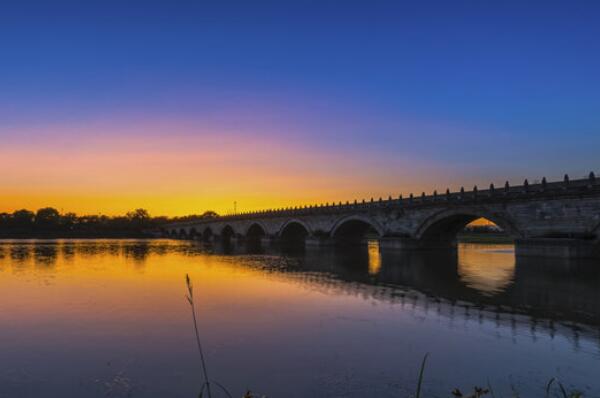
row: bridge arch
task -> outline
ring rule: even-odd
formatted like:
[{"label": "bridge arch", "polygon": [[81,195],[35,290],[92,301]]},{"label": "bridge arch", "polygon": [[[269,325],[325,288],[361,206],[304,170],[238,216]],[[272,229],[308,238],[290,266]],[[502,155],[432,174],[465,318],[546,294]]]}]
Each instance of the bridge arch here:
[{"label": "bridge arch", "polygon": [[292,219],[284,223],[281,228],[278,234],[282,242],[286,245],[302,245],[305,243],[305,239],[312,234],[312,232],[308,225],[302,221],[296,219]]},{"label": "bridge arch", "polygon": [[213,235],[213,232],[211,228],[210,227],[206,227],[202,233],[202,237],[203,241],[208,242],[212,239]]},{"label": "bridge arch", "polygon": [[226,235],[231,236],[235,236],[236,234],[234,229],[230,224],[226,224],[224,225],[223,225],[220,231],[220,235],[222,236]]},{"label": "bridge arch", "polygon": [[282,237],[283,233],[291,227],[297,228],[296,227],[297,225],[301,226],[306,232],[307,236],[312,234],[312,229],[304,222],[298,219],[290,219],[283,224],[279,230],[278,235],[280,237]]},{"label": "bridge arch", "polygon": [[185,229],[183,228],[182,227],[179,231],[179,237],[183,239],[187,238],[188,236],[188,235]]},{"label": "bridge arch", "polygon": [[221,243],[225,245],[224,248],[227,250],[229,250],[233,239],[237,236],[234,229],[231,225],[227,224],[225,224],[221,229],[218,238],[219,238]]},{"label": "bridge arch", "polygon": [[198,238],[199,235],[196,229],[197,228],[192,227],[189,231],[189,238],[194,239]]},{"label": "bridge arch", "polygon": [[249,225],[245,232],[246,248],[249,253],[262,253],[262,238],[266,237],[267,231],[263,224],[259,222],[254,222]]},{"label": "bridge arch", "polygon": [[254,222],[249,225],[244,234],[246,238],[250,239],[254,239],[258,238],[259,239],[267,234],[267,230],[265,226],[260,222]]},{"label": "bridge arch", "polygon": [[515,239],[523,237],[523,235],[511,221],[505,216],[491,213],[485,209],[477,208],[472,208],[462,209],[458,208],[441,211],[429,217],[422,222],[415,233],[415,238],[421,240],[451,241],[455,239],[457,234],[467,225],[473,221],[480,218],[484,218],[492,222],[502,229],[506,234]]},{"label": "bridge arch", "polygon": [[370,229],[374,230],[379,237],[384,237],[384,228],[376,221],[364,216],[356,215],[354,216],[348,216],[341,219],[336,222],[329,235],[333,238],[356,236],[362,237]]}]

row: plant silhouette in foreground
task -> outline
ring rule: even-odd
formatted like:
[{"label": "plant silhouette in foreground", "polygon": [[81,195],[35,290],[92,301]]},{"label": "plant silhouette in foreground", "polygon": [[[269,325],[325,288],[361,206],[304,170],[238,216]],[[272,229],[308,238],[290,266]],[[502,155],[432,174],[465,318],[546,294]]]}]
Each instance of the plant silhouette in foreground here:
[{"label": "plant silhouette in foreground", "polygon": [[546,398],[550,397],[550,392],[553,385],[554,384],[558,385],[559,390],[559,394],[557,394],[559,397],[564,398],[579,398],[583,397],[583,393],[576,391],[567,392],[562,383],[555,378],[552,378],[548,383],[546,387]]},{"label": "plant silhouette in foreground", "polygon": [[[191,307],[195,334],[197,346],[199,352],[204,380],[199,394],[199,398],[202,398],[205,390],[208,398],[212,398],[210,379],[209,380],[205,359],[199,334],[194,299],[192,283],[188,274],[186,274],[186,285],[188,293],[186,298]],[[213,383],[218,387],[230,398],[232,398],[231,394],[220,383],[213,381]]]},{"label": "plant silhouette in foreground", "polygon": [[[583,394],[579,391],[575,390],[568,392],[561,382],[554,378],[552,378],[547,384],[545,398],[549,398],[553,397],[560,398],[583,398]],[[451,392],[451,395],[456,398],[480,398],[488,395],[492,398],[497,398],[491,386],[488,381],[487,388],[475,386],[471,393],[463,393],[460,389],[456,388]],[[426,353],[421,364],[417,385],[415,398],[421,398],[421,392],[424,376],[424,372],[429,353]],[[520,398],[520,394],[513,387],[511,398]],[[552,391],[555,393],[551,395]]]},{"label": "plant silhouette in foreground", "polygon": [[416,394],[416,398],[420,398],[421,396],[421,390],[424,374],[425,367],[426,363],[429,353],[428,353],[424,356],[420,369],[419,376],[417,386]]}]

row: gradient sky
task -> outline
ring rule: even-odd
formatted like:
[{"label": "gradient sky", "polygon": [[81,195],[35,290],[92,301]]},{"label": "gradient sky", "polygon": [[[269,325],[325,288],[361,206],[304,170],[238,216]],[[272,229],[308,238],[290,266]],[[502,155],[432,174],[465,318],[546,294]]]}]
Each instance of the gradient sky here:
[{"label": "gradient sky", "polygon": [[6,0],[0,4],[0,211],[49,206],[80,213],[120,214],[137,207],[146,207],[152,214],[181,215],[212,209],[226,214],[237,200],[239,210],[244,210],[395,195],[487,184],[561,177],[565,172],[576,178],[600,168],[600,1],[529,2],[434,1],[212,1],[48,1]]}]

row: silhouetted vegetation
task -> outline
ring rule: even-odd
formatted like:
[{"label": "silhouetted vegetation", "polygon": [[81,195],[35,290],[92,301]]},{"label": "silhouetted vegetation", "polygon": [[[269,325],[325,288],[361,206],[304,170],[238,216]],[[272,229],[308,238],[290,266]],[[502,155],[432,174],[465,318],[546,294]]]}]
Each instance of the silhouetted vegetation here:
[{"label": "silhouetted vegetation", "polygon": [[35,212],[26,209],[18,210],[12,213],[0,213],[0,238],[129,238],[152,237],[158,233],[163,225],[170,222],[187,221],[218,217],[214,211],[208,211],[200,215],[191,215],[180,217],[151,216],[146,209],[137,209],[122,216],[90,215],[84,215],[80,216],[74,213],[61,213],[54,208],[48,207],[40,209]]},{"label": "silhouetted vegetation", "polygon": [[509,244],[514,242],[514,239],[508,235],[501,229],[495,225],[469,225],[463,230],[458,233],[457,238],[459,242],[468,243],[478,243],[501,244]]}]

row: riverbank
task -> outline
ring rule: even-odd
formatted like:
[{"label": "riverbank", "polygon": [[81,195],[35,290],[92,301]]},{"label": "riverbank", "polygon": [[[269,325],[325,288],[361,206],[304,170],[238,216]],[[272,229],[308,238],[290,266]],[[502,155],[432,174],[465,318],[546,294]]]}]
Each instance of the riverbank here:
[{"label": "riverbank", "polygon": [[155,238],[155,236],[151,234],[145,233],[131,232],[125,231],[121,233],[118,232],[114,233],[91,233],[87,234],[83,233],[21,233],[0,233],[0,239],[4,240],[19,239],[31,240],[32,239],[91,239],[89,240],[98,239],[144,239]]},{"label": "riverbank", "polygon": [[457,239],[459,243],[471,243],[494,244],[510,244],[514,243],[514,239],[504,234],[500,233],[474,233],[464,232],[457,235]]}]

